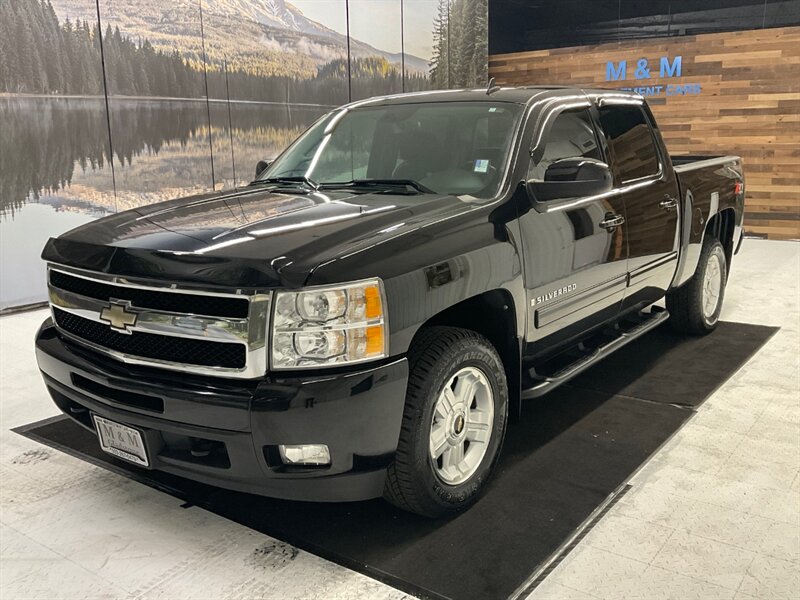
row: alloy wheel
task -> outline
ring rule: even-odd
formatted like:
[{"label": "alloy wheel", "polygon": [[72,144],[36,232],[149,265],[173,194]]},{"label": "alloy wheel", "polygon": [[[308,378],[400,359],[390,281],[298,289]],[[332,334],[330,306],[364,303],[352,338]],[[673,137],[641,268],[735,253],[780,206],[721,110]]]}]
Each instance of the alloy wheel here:
[{"label": "alloy wheel", "polygon": [[705,272],[703,284],[703,295],[702,299],[703,307],[703,315],[707,321],[712,321],[718,308],[722,286],[723,270],[721,261],[718,254],[711,254]]},{"label": "alloy wheel", "polygon": [[433,412],[430,433],[430,459],[436,475],[446,484],[457,485],[467,481],[478,469],[486,453],[491,436],[494,419],[494,398],[492,388],[485,374],[478,368],[470,366],[461,369],[450,378],[439,394]]}]

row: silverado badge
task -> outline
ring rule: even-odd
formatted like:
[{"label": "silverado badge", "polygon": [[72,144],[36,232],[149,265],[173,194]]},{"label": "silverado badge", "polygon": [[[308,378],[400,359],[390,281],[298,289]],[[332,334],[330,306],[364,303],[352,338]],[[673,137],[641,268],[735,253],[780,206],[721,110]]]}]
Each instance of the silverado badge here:
[{"label": "silverado badge", "polygon": [[562,295],[567,294],[573,291],[577,288],[577,284],[572,283],[547,293],[536,297],[531,300],[531,305],[534,306],[554,299]]},{"label": "silverado badge", "polygon": [[100,320],[108,323],[112,329],[121,333],[130,334],[131,332],[128,328],[134,326],[137,320],[137,314],[126,310],[131,307],[129,302],[112,301],[109,306],[103,308],[100,314]]}]

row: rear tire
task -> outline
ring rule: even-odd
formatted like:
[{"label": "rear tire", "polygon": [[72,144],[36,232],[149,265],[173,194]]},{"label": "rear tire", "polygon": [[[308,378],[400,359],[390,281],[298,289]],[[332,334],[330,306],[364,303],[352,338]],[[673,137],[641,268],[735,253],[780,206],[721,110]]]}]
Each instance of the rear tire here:
[{"label": "rear tire", "polygon": [[402,509],[433,518],[463,510],[477,500],[496,463],[505,433],[508,410],[508,390],[504,368],[498,353],[487,339],[473,331],[451,327],[431,327],[420,333],[409,351],[409,379],[401,432],[395,457],[388,470],[384,494],[385,499]]},{"label": "rear tire", "polygon": [[717,326],[722,307],[727,279],[727,269],[725,251],[719,241],[711,235],[706,235],[696,271],[692,278],[681,287],[668,293],[666,297],[666,307],[670,314],[669,324],[677,331],[694,335],[702,335],[712,332]]}]

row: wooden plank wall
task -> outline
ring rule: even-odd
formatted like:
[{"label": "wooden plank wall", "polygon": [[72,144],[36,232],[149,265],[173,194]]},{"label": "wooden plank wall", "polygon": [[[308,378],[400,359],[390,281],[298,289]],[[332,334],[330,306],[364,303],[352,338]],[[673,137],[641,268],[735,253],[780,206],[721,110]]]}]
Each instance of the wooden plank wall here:
[{"label": "wooden plank wall", "polygon": [[[745,226],[748,233],[772,239],[800,239],[800,27],[780,28],[633,41],[490,56],[489,68],[498,85],[553,84],[620,88],[642,86],[700,84],[703,91],[698,95],[656,95],[647,97],[672,154],[737,154],[743,157],[746,180],[746,207]],[[659,78],[659,60],[664,55],[671,59],[682,55],[682,77]],[[627,80],[606,82],[606,62],[627,60]],[[636,60],[647,57],[652,79],[635,80]]]}]

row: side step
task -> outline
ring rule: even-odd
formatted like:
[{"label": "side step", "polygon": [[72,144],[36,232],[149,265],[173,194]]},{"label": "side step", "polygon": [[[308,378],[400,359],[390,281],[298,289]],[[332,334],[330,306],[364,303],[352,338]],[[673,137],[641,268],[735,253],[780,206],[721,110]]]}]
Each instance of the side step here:
[{"label": "side step", "polygon": [[615,324],[613,329],[604,333],[604,338],[600,344],[590,349],[583,342],[573,349],[578,354],[573,361],[559,367],[551,374],[539,374],[536,368],[531,368],[526,379],[523,383],[522,398],[527,399],[539,397],[568,381],[603,359],[615,351],[653,329],[667,320],[669,316],[669,312],[656,306],[648,313],[639,313],[635,319],[626,318]]}]

